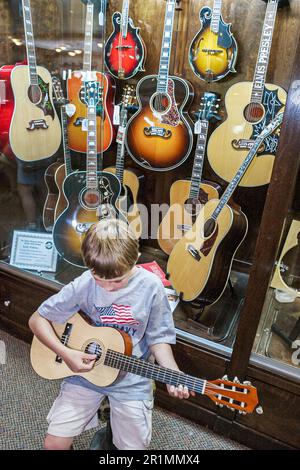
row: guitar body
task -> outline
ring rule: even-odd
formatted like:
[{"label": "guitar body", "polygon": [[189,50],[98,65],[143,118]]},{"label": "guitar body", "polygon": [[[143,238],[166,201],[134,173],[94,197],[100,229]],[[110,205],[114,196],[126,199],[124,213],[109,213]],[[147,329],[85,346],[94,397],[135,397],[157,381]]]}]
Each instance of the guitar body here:
[{"label": "guitar body", "polygon": [[238,49],[236,41],[230,30],[232,24],[225,24],[221,14],[219,25],[219,33],[214,33],[211,29],[212,10],[208,7],[203,7],[200,12],[200,21],[202,25],[201,29],[194,38],[190,46],[189,53],[189,59],[190,65],[195,75],[202,80],[209,82],[217,81],[223,78],[231,72],[236,72],[234,67],[236,62]]},{"label": "guitar body", "polygon": [[58,193],[57,202],[55,207],[54,216],[54,221],[58,218],[61,213],[67,208],[68,204],[68,202],[65,196],[63,189],[63,184],[66,177],[66,169],[65,164],[60,164],[60,165],[56,170],[54,176],[54,178]]},{"label": "guitar body", "polygon": [[[35,336],[31,348],[30,356],[32,366],[37,374],[48,379],[59,379],[71,376],[77,375],[85,377],[88,381],[98,386],[105,387],[114,383],[118,378],[119,374],[119,370],[103,365],[104,357],[97,362],[92,370],[84,373],[75,373],[69,369],[63,361],[59,362],[55,353],[42,344]],[[101,345],[103,353],[109,349],[113,350],[126,355],[131,355],[131,344],[126,336],[120,331],[114,328],[108,327],[95,327],[91,326],[77,314],[70,319],[72,326],[72,333],[69,338],[68,345],[71,349],[85,351],[88,344],[96,342]],[[51,323],[58,337],[62,337],[66,326],[65,324]]]},{"label": "guitar body", "polygon": [[[123,185],[120,196],[116,203],[116,206],[120,213],[122,213],[125,218],[137,237],[140,238],[142,231],[142,224],[141,220],[140,213],[137,203],[137,199],[139,188],[139,181],[137,176],[132,171],[128,170],[124,170],[123,179]],[[116,174],[116,167],[109,167],[104,170],[110,173]]]},{"label": "guitar body", "polygon": [[121,25],[122,16],[120,12],[114,12],[112,19],[114,30],[105,45],[105,64],[111,74],[118,79],[128,79],[134,76],[138,72],[144,70],[143,66],[145,59],[145,48],[144,43],[140,35],[140,28],[135,28],[132,19],[129,18],[127,26],[127,34],[125,38],[122,36]]},{"label": "guitar body", "polygon": [[59,194],[59,190],[55,181],[55,174],[58,168],[63,165],[58,161],[51,164],[45,171],[44,178],[47,190],[47,194],[43,210],[43,224],[46,231],[52,232],[55,218],[54,217],[55,213],[55,209],[58,199]]},{"label": "guitar body", "polygon": [[[167,267],[168,278],[177,292],[181,294],[182,300],[189,301],[196,299],[205,305],[210,305],[216,302],[222,295],[226,287],[235,253],[246,236],[248,228],[248,222],[244,213],[236,210],[226,204],[218,216],[214,231],[210,236],[204,237],[204,228],[206,221],[208,221],[219,203],[219,200],[213,199],[206,203],[200,212],[191,230],[185,234],[183,238],[175,245],[170,255]],[[197,252],[200,259],[196,259],[188,250],[192,246]]]},{"label": "guitar body", "polygon": [[[239,82],[230,87],[225,96],[225,104],[228,115],[226,120],[212,133],[208,143],[207,151],[209,163],[216,174],[225,181],[230,182],[243,162],[246,157],[250,147],[245,148],[249,140],[253,141],[255,138],[278,113],[284,107],[287,94],[281,87],[271,84],[266,84],[262,101],[263,109],[263,117],[253,124],[246,117],[247,109],[251,111],[249,104],[251,100],[252,82]],[[275,155],[279,139],[278,134],[267,136],[262,148],[258,151],[258,156],[255,156],[248,169],[241,181],[239,186],[249,187],[262,186],[270,182]],[[253,113],[257,112],[257,108],[253,107]]]},{"label": "guitar body", "polygon": [[299,292],[300,290],[300,244],[299,246],[300,237],[298,233],[297,240],[298,238],[298,243],[287,251],[281,260],[282,270],[280,268],[280,275],[285,284],[292,289],[294,289]]},{"label": "guitar body", "polygon": [[4,83],[4,87],[5,99],[2,103],[0,101],[0,117],[1,115],[0,124],[0,151],[5,154],[6,157],[12,160],[16,159],[10,147],[9,136],[9,130],[13,114],[14,106],[14,100],[13,91],[11,85],[11,73],[15,65],[5,65],[0,68],[0,82]]},{"label": "guitar body", "polygon": [[[37,67],[39,86],[34,88],[30,87],[29,78],[28,66],[22,65],[13,68],[11,72],[11,84],[14,96],[14,110],[10,127],[9,137],[11,148],[16,157],[25,162],[34,162],[48,158],[55,154],[59,148],[61,141],[61,130],[60,123],[53,104],[52,97],[52,82],[50,73],[43,67]],[[32,99],[28,98],[31,93]]]},{"label": "guitar body", "polygon": [[53,237],[55,246],[60,255],[67,261],[72,264],[80,267],[84,267],[83,260],[81,254],[81,244],[86,232],[91,225],[99,221],[100,215],[98,211],[99,206],[103,205],[110,206],[115,212],[117,218],[118,212],[115,205],[121,190],[119,181],[113,174],[105,172],[97,172],[98,190],[91,190],[86,188],[86,172],[82,171],[77,171],[68,175],[65,179],[63,185],[63,192],[68,204],[67,208],[60,214],[55,222],[53,230]]},{"label": "guitar body", "polygon": [[193,144],[193,133],[191,127],[191,123],[187,110],[193,98],[193,92],[190,84],[181,78],[175,77],[170,77],[168,83],[169,109],[165,114],[157,114],[154,108],[157,85],[157,76],[153,75],[145,77],[139,81],[136,92],[139,105],[138,111],[129,119],[125,139],[127,149],[130,155],[136,163],[145,168],[160,171],[172,169],[177,167],[187,159],[191,151]]},{"label": "guitar body", "polygon": [[[67,83],[68,97],[69,103],[75,106],[76,110],[73,116],[69,119],[68,126],[68,136],[69,148],[77,152],[86,153],[87,147],[87,131],[82,129],[82,123],[85,122],[87,115],[87,107],[83,99],[83,72],[79,71],[74,71]],[[97,153],[106,151],[110,146],[115,135],[115,131],[112,124],[112,120],[115,94],[115,86],[113,78],[96,71],[97,80],[100,85],[103,81],[102,104],[99,102],[97,106]]]},{"label": "guitar body", "polygon": [[[178,180],[173,183],[170,189],[170,207],[163,219],[158,230],[158,242],[160,247],[165,253],[170,254],[177,242],[184,236],[185,230],[182,230],[183,226],[188,227],[192,227],[196,217],[190,211],[186,210],[186,204],[195,205],[195,200],[189,200],[190,184],[190,180]],[[207,182],[203,182],[200,187],[199,201],[203,206],[209,199],[216,199],[220,196],[217,187],[214,183]]]}]

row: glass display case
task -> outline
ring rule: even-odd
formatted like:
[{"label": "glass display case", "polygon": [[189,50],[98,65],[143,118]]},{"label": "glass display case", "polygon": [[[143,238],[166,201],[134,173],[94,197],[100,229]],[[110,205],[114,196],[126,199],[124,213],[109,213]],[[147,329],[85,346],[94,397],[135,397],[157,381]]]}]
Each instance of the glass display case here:
[{"label": "glass display case", "polygon": [[[109,0],[51,0],[41,7],[39,0],[0,0],[0,242],[0,324],[18,323],[13,316],[13,279],[21,279],[24,284],[22,299],[30,289],[36,292],[36,304],[85,271],[80,251],[81,242],[88,228],[102,217],[117,216],[126,219],[140,239],[141,255],[138,263],[159,275],[166,287],[177,331],[176,355],[183,368],[195,375],[230,374],[264,381],[251,367],[288,377],[297,396],[300,379],[300,283],[298,170],[299,144],[295,136],[299,130],[297,92],[300,70],[297,64],[300,27],[300,3],[296,0],[180,0]],[[210,412],[227,421],[229,416],[196,398],[187,412],[177,405],[180,413],[191,416],[195,405],[205,423],[212,425]],[[272,429],[270,436],[297,448],[297,440],[279,436]],[[262,432],[256,422],[254,418],[241,418],[243,425]],[[21,322],[23,332],[33,305],[30,299]],[[162,391],[161,404],[169,407]],[[201,413],[206,407],[210,411],[204,418]]]}]

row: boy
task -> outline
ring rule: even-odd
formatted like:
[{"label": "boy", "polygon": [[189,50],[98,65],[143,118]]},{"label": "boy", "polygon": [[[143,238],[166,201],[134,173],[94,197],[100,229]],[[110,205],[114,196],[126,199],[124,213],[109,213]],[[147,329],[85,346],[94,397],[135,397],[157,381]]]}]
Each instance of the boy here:
[{"label": "boy", "polygon": [[[110,326],[124,330],[131,336],[133,347],[133,355],[146,359],[152,354],[159,365],[172,369],[178,370],[170,345],[175,343],[175,329],[169,305],[160,279],[150,272],[135,266],[139,256],[138,241],[125,223],[115,219],[103,219],[89,229],[82,244],[82,252],[85,263],[89,269],[42,304],[29,320],[29,326],[38,339],[61,357],[73,372],[83,372],[82,376],[71,376],[63,381],[60,392],[47,417],[49,426],[44,445],[45,449],[67,450],[72,448],[73,438],[84,430],[97,426],[97,411],[102,400],[107,396],[110,402],[113,442],[116,447],[123,450],[145,449],[150,444],[153,402],[152,381],[129,373],[119,381],[106,388],[96,386],[84,379],[84,372],[89,371],[94,365],[96,356],[68,348],[61,343],[54,332],[50,322],[64,323],[79,310],[83,311],[96,326]],[[169,394],[174,397],[189,398],[189,392],[186,387],[167,386]]]}]

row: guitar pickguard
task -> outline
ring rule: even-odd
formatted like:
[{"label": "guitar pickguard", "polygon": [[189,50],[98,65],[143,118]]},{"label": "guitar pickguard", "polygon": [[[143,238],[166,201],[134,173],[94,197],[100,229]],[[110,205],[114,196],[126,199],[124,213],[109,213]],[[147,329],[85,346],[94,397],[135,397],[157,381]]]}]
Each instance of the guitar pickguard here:
[{"label": "guitar pickguard", "polygon": [[[263,95],[262,104],[264,106],[265,112],[264,118],[258,123],[253,125],[253,131],[251,139],[255,140],[262,131],[274,118],[278,113],[285,103],[281,102],[278,97],[278,90],[271,91],[266,88],[265,87]],[[264,139],[264,146],[263,151],[259,153],[259,155],[268,154],[275,154],[278,146],[279,138],[279,134],[273,134]]]},{"label": "guitar pickguard", "polygon": [[54,120],[55,114],[54,109],[49,96],[49,83],[44,82],[40,76],[38,76],[38,85],[41,91],[42,96],[40,101],[36,106],[42,110],[45,116],[49,115],[53,118],[51,119]]},{"label": "guitar pickguard", "polygon": [[171,100],[171,105],[170,109],[167,114],[162,115],[161,123],[169,125],[174,127],[178,125],[179,125],[180,121],[180,114],[179,114],[177,105],[175,100],[174,89],[174,83],[172,79],[169,79],[168,84],[168,88],[167,92]]}]

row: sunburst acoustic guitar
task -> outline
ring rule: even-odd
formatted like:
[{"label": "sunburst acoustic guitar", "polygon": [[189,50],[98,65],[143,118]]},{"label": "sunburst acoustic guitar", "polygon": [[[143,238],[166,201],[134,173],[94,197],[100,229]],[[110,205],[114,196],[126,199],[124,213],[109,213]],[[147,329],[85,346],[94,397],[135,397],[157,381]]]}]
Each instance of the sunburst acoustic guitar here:
[{"label": "sunburst acoustic guitar", "polygon": [[187,159],[192,149],[193,137],[190,120],[187,111],[193,97],[192,86],[184,79],[169,75],[169,66],[174,16],[176,0],[167,0],[163,38],[160,59],[159,74],[144,77],[139,81],[136,92],[139,106],[138,110],[129,120],[126,132],[126,146],[129,154],[137,164],[145,168],[160,171],[168,170],[178,166]]},{"label": "sunburst acoustic guitar", "polygon": [[9,137],[11,149],[17,158],[25,162],[31,163],[48,158],[55,154],[59,148],[61,141],[61,130],[60,123],[53,104],[52,95],[52,81],[50,73],[45,68],[36,65],[36,59],[33,30],[31,12],[30,0],[22,0],[23,14],[28,65],[22,65],[14,67],[11,72],[11,82],[14,98],[14,110],[10,126]]},{"label": "sunburst acoustic guitar", "polygon": [[[278,85],[266,83],[266,76],[270,54],[273,34],[279,0],[268,0],[267,7],[253,82],[240,82],[231,86],[225,95],[225,104],[227,112],[227,118],[212,134],[208,143],[207,151],[209,163],[216,174],[227,182],[231,181],[240,166],[244,160],[255,139],[275,116],[278,112],[282,111],[286,101],[286,92]],[[272,135],[265,140],[240,183],[240,186],[249,187],[261,186],[270,183],[274,160],[278,144],[278,135]]]},{"label": "sunburst acoustic guitar", "polygon": [[195,125],[195,134],[197,134],[197,140],[191,180],[178,180],[173,183],[170,190],[170,207],[163,219],[158,230],[158,242],[160,247],[165,253],[170,254],[175,245],[192,226],[202,206],[210,199],[219,197],[218,186],[214,183],[206,181],[202,181],[202,176],[206,145],[209,125],[209,121],[214,118],[219,119],[217,112],[219,99],[215,93],[205,92],[201,99],[201,103],[198,115],[198,119]]},{"label": "sunburst acoustic guitar", "polygon": [[246,158],[220,199],[211,199],[203,207],[199,213],[195,222],[192,227],[174,247],[169,258],[167,268],[168,277],[174,289],[179,293],[182,300],[187,301],[198,299],[202,305],[212,305],[221,297],[226,287],[235,254],[245,237],[248,229],[248,221],[246,215],[239,209],[231,207],[228,203],[232,195],[251,163],[258,150],[266,138],[280,126],[283,118],[283,113],[279,113],[274,119],[261,133],[256,139]]},{"label": "sunburst acoustic guitar", "polygon": [[197,77],[208,82],[212,82],[220,80],[230,73],[236,72],[235,65],[237,58],[237,53],[238,49],[236,41],[230,30],[232,24],[226,24],[223,19],[221,12],[222,0],[214,0],[213,9],[206,6],[201,9],[200,14],[201,29],[192,40],[189,51],[189,62],[192,69]]},{"label": "sunburst acoustic guitar", "polygon": [[[86,153],[86,138],[87,130],[86,111],[87,109],[84,97],[84,75],[92,69],[93,32],[94,4],[92,0],[88,0],[86,10],[83,70],[72,72],[72,76],[67,82],[68,99],[70,104],[75,106],[76,111],[70,118],[68,124],[69,145],[71,150],[83,153]],[[104,127],[103,140],[97,142],[97,151],[99,152],[107,150],[111,144],[115,135],[115,131],[112,122],[113,111],[115,95],[115,86],[114,79],[109,75],[104,73],[104,46],[99,54],[100,62],[100,71],[95,72],[97,81],[99,83],[100,97],[97,107],[97,132],[100,133],[100,127]],[[104,19],[101,25],[98,41],[102,46],[105,44],[105,24],[106,0],[100,0],[100,13]]]},{"label": "sunburst acoustic guitar", "polygon": [[216,405],[225,406],[242,414],[252,413],[255,409],[261,413],[261,407],[257,408],[258,402],[257,390],[247,381],[240,383],[237,378],[232,382],[226,377],[212,381],[202,379],[177,371],[162,367],[131,355],[132,345],[130,336],[123,331],[110,327],[95,327],[88,324],[80,315],[76,313],[65,325],[52,323],[55,332],[60,341],[69,348],[92,354],[96,354],[97,358],[93,369],[84,373],[75,373],[71,371],[61,358],[44,345],[34,336],[30,352],[31,364],[36,373],[45,379],[58,379],[75,375],[80,375],[90,382],[98,386],[105,387],[109,386],[117,381],[121,372],[127,372],[168,384],[177,386],[181,384],[188,387],[190,391],[194,391],[199,394],[205,395],[211,399]]}]

